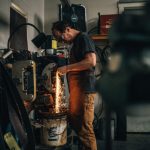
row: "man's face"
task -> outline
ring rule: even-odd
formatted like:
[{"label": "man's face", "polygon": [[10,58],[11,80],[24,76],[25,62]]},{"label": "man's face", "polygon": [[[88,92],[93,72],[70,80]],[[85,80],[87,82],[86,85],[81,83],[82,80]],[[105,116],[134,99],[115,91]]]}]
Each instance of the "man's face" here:
[{"label": "man's face", "polygon": [[67,42],[71,42],[73,39],[73,35],[72,31],[70,27],[65,28],[67,29],[62,33],[62,39]]},{"label": "man's face", "polygon": [[61,40],[68,42],[71,42],[73,39],[73,35],[72,31],[70,27],[67,27],[63,33],[61,33],[61,32],[56,30],[54,31],[56,39]]}]

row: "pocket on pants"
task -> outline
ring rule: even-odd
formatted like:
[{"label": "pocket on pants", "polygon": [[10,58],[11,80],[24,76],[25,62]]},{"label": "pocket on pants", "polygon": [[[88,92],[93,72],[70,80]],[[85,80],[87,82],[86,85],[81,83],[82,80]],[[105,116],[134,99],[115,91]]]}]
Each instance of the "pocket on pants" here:
[{"label": "pocket on pants", "polygon": [[93,122],[94,116],[94,94],[86,94],[85,100],[84,103],[84,120],[86,120],[86,122]]},{"label": "pocket on pants", "polygon": [[94,94],[86,94],[84,103],[86,107],[88,107],[90,109],[94,109]]}]

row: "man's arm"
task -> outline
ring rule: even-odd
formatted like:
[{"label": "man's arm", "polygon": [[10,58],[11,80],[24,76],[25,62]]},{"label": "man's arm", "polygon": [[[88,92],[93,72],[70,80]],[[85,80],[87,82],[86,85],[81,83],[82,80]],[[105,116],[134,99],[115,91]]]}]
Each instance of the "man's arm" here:
[{"label": "man's arm", "polygon": [[90,68],[95,66],[96,64],[96,54],[92,52],[86,54],[84,59],[81,61],[80,62],[65,66],[61,67],[58,68],[58,72],[61,74],[64,74],[68,72],[77,71],[81,71],[86,70]]}]

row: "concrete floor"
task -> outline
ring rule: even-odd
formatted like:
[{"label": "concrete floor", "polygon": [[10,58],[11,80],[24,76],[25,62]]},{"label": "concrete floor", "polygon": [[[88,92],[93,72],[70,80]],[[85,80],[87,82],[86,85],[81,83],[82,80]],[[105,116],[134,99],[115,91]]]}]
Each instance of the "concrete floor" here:
[{"label": "concrete floor", "polygon": [[[139,133],[137,134],[128,134],[127,137],[127,141],[112,141],[112,150],[150,150],[150,134],[142,134],[144,133],[140,134]],[[37,150],[79,150],[77,144],[72,145],[72,148],[69,149],[68,147],[61,147],[55,148],[41,147],[37,147]],[[106,150],[105,147],[105,141],[99,140],[97,140],[97,147],[98,149],[96,150]]]},{"label": "concrete floor", "polygon": [[[128,134],[127,137],[127,141],[113,141],[112,148],[112,150],[150,150],[150,134]],[[98,141],[98,150],[105,150],[104,145],[105,145],[104,142],[105,141]]]}]

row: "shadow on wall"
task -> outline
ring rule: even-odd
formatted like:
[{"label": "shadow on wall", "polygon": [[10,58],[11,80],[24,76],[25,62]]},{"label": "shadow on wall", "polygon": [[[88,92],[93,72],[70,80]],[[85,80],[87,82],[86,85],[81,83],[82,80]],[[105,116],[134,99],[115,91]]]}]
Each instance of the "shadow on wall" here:
[{"label": "shadow on wall", "polygon": [[[5,18],[7,18],[1,11],[0,14],[0,48],[4,48],[5,47],[6,49],[6,44],[5,46],[7,38],[6,35],[8,35],[8,31],[9,25],[8,20]],[[1,52],[0,55],[1,57]]]},{"label": "shadow on wall", "polygon": [[0,13],[0,28],[3,29],[1,28],[6,28],[8,25],[8,23],[5,16],[4,17],[4,13],[3,15],[1,11]]},{"label": "shadow on wall", "polygon": [[45,29],[44,29],[46,34],[53,34],[51,32],[52,24],[60,19],[53,18],[48,20],[45,22]]},{"label": "shadow on wall", "polygon": [[[42,33],[43,29],[43,24],[41,18],[36,14],[35,13],[34,20],[34,24]],[[35,31],[36,32],[35,35],[37,35],[37,32]]]}]

